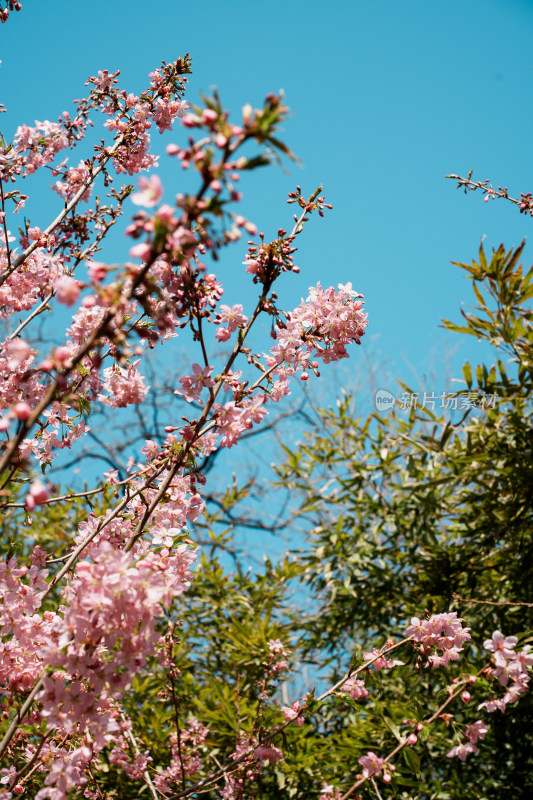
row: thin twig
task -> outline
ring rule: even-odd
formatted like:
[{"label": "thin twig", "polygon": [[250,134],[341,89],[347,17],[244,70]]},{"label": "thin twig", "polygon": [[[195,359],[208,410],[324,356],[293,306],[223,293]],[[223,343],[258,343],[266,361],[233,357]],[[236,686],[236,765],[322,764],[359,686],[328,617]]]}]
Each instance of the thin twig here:
[{"label": "thin twig", "polygon": [[453,598],[459,602],[470,604],[488,605],[498,607],[526,607],[533,608],[533,603],[523,602],[499,601],[490,601],[474,599],[467,599],[459,596],[456,592],[452,593]]}]

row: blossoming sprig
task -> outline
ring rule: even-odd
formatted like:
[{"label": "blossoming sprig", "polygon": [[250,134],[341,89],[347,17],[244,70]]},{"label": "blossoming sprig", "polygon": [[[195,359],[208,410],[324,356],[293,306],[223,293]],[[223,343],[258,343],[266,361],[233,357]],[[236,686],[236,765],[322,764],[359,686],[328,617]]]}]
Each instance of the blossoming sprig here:
[{"label": "blossoming sprig", "polygon": [[530,192],[520,194],[520,198],[513,197],[509,195],[507,187],[498,186],[496,190],[488,179],[483,181],[476,181],[472,180],[473,170],[470,170],[466,178],[454,174],[450,174],[445,177],[457,181],[457,188],[463,188],[464,192],[480,190],[484,196],[484,203],[489,200],[498,198],[507,200],[519,208],[520,214],[527,214],[533,217],[533,194]]},{"label": "blossoming sprig", "polygon": [[[147,130],[151,119],[167,128],[171,119],[179,115],[181,107],[179,98],[183,93],[186,80],[183,76],[190,72],[190,60],[186,57],[170,64],[163,63],[162,69],[154,71],[151,87],[131,104],[113,87],[117,76],[100,73],[98,78],[88,78],[95,88],[87,99],[79,101],[75,122],[71,123],[69,114],[65,111],[58,123],[38,123],[34,129],[24,125],[16,131],[13,147],[0,148],[3,180],[12,180],[25,169],[32,171],[45,164],[53,161],[62,148],[75,146],[87,128],[90,108],[100,107],[105,97],[107,112],[117,114],[107,127],[118,132],[112,147],[95,146],[95,156],[82,162],[79,167],[69,171],[67,180],[59,191],[69,199],[64,208],[42,232],[46,239],[61,225],[81,199],[88,198],[88,192],[99,174],[104,173],[106,186],[111,179],[106,167],[111,158],[116,171],[133,173],[154,165],[154,158],[149,153],[150,140]],[[36,240],[10,263],[0,277],[0,285],[6,281],[14,270],[18,269],[41,243]],[[168,121],[161,122],[162,113],[168,115]]]}]

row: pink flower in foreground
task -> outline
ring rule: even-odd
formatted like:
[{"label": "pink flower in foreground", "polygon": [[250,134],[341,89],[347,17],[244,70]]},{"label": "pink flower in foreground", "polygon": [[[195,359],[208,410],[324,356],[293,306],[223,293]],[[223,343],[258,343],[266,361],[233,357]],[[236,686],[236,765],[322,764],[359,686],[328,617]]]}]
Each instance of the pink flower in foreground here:
[{"label": "pink flower in foreground", "polygon": [[[366,652],[362,655],[366,662],[375,659],[371,665],[376,671],[385,668],[391,668],[398,665],[404,665],[405,662],[395,659],[387,659],[384,655],[379,655],[379,651],[375,648],[373,648],[372,652]],[[379,656],[377,659],[376,656]]]},{"label": "pink flower in foreground", "polygon": [[491,639],[484,641],[484,648],[490,652],[494,653],[495,664],[499,667],[505,667],[508,660],[516,659],[516,653],[514,649],[518,641],[517,636],[512,636],[504,637],[500,631],[496,630],[493,634]]},{"label": "pink flower in foreground", "polygon": [[368,698],[369,696],[368,690],[366,689],[364,681],[353,676],[348,679],[342,687],[341,691],[349,693],[353,700],[355,701]]},{"label": "pink flower in foreground", "polygon": [[104,381],[103,386],[103,390],[109,394],[99,394],[97,398],[107,406],[117,408],[122,408],[132,404],[140,403],[146,395],[150,387],[144,385],[144,377],[138,372],[137,367],[140,361],[138,360],[129,365],[127,369],[116,365],[106,368],[103,372]]},{"label": "pink flower in foreground", "polygon": [[138,258],[144,261],[148,261],[151,253],[151,245],[148,243],[138,243],[130,248],[129,254],[133,258]]},{"label": "pink flower in foreground", "polygon": [[484,738],[484,737],[488,730],[486,724],[480,720],[477,721],[466,727],[465,734],[468,740],[474,744],[480,739]]},{"label": "pink flower in foreground", "polygon": [[374,775],[377,775],[383,770],[384,760],[371,751],[369,751],[366,756],[363,756],[358,759],[358,763],[363,767],[363,777],[368,778]]},{"label": "pink flower in foreground", "polygon": [[107,270],[107,266],[101,262],[91,260],[87,260],[87,265],[89,277],[92,283],[100,283],[105,277]]},{"label": "pink flower in foreground", "polygon": [[428,665],[435,668],[441,666],[447,667],[450,661],[458,660],[463,647],[463,643],[470,640],[469,628],[462,627],[461,620],[455,611],[447,613],[435,614],[425,621],[413,616],[411,624],[406,631],[406,635],[412,637],[414,641],[420,643],[427,652],[436,647],[442,654],[433,654],[428,657]]},{"label": "pink flower in foreground", "polygon": [[[316,372],[319,358],[326,364],[349,356],[344,345],[355,342],[359,345],[367,324],[367,315],[362,312],[362,302],[352,298],[353,290],[343,287],[337,293],[332,286],[325,290],[318,284],[309,289],[310,295],[293,312],[286,314],[286,321],[276,328],[276,344],[271,350],[271,356],[267,361],[268,366],[285,363],[298,370],[305,368]],[[257,269],[261,271],[260,263],[256,261]],[[248,267],[253,263],[249,260]]]},{"label": "pink flower in foreground", "polygon": [[178,380],[183,386],[179,389],[175,390],[174,394],[184,395],[186,400],[190,402],[199,399],[201,391],[204,387],[210,388],[216,385],[210,376],[213,371],[213,366],[207,366],[203,368],[196,363],[192,365],[193,371],[193,375],[186,375]]},{"label": "pink flower in foreground", "polygon": [[30,347],[27,342],[19,338],[10,341],[4,346],[4,353],[8,360],[7,365],[10,370],[15,370],[21,366],[31,354]]},{"label": "pink flower in foreground", "polygon": [[21,401],[16,404],[14,410],[15,415],[19,421],[26,421],[30,417],[32,410],[31,406],[27,402]]},{"label": "pink flower in foreground", "polygon": [[80,292],[80,285],[78,281],[72,277],[64,274],[57,278],[53,285],[58,301],[68,306],[72,306],[78,299]]},{"label": "pink flower in foreground", "polygon": [[231,336],[231,332],[227,329],[229,328],[221,327],[216,331],[215,338],[220,342],[224,342],[228,340]]},{"label": "pink flower in foreground", "polygon": [[139,176],[137,183],[140,192],[131,195],[131,199],[134,204],[148,208],[156,206],[163,194],[162,183],[158,175],[153,175],[149,177],[143,176]]},{"label": "pink flower in foreground", "polygon": [[283,706],[281,709],[284,714],[285,718],[285,722],[289,722],[294,720],[296,725],[300,728],[303,724],[304,720],[303,716],[299,714],[300,708],[300,702],[298,699],[291,707]]},{"label": "pink flower in foreground", "polygon": [[38,505],[45,503],[50,498],[50,494],[44,485],[40,480],[36,480],[31,484],[29,492],[26,497],[25,502],[26,508],[31,511]]},{"label": "pink flower in foreground", "polygon": [[457,757],[464,762],[469,754],[479,752],[475,746],[471,741],[466,743],[460,744],[450,750],[447,754],[448,759],[449,758]]},{"label": "pink flower in foreground", "polygon": [[243,308],[242,304],[236,304],[231,307],[227,305],[223,304],[220,307],[220,311],[218,315],[219,319],[217,321],[220,323],[227,323],[229,332],[232,332],[246,324],[248,320],[247,316],[242,313]]},{"label": "pink flower in foreground", "polygon": [[272,764],[279,760],[283,759],[283,755],[282,750],[272,745],[268,747],[260,746],[254,750],[254,757],[259,760],[262,761],[268,760],[270,764]]}]

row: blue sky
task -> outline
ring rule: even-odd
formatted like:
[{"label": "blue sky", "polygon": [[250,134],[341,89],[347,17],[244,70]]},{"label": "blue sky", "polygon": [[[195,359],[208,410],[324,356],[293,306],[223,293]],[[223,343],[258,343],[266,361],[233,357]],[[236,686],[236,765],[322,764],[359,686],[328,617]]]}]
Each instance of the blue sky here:
[{"label": "blue sky", "polygon": [[[481,194],[462,195],[444,175],[474,170],[474,176],[507,186],[512,195],[532,188],[531,148],[533,69],[533,3],[529,0],[381,0],[340,0],[327,4],[314,0],[260,3],[205,0],[201,4],[161,0],[149,9],[145,1],[73,3],[69,0],[23,0],[22,10],[0,28],[0,100],[9,110],[0,122],[8,139],[19,123],[55,118],[85,91],[84,80],[99,69],[121,70],[121,86],[135,93],[145,88],[147,74],[161,62],[190,52],[194,63],[188,98],[191,103],[215,85],[237,121],[245,101],[259,107],[266,92],[283,88],[292,113],[285,126],[284,138],[301,161],[301,166],[287,165],[290,175],[273,166],[244,180],[242,212],[270,237],[291,223],[291,208],[286,205],[287,194],[298,182],[308,195],[321,182],[334,209],[324,220],[313,220],[299,243],[300,276],[286,276],[280,291],[283,307],[293,308],[311,285],[351,281],[365,296],[370,323],[364,346],[342,370],[342,383],[364,385],[369,365],[385,364],[379,385],[394,389],[393,375],[437,393],[445,388],[443,379],[423,375],[459,374],[463,360],[481,358],[487,351],[438,328],[442,317],[459,320],[459,304],[473,302],[468,280],[449,262],[473,259],[483,236],[487,246],[517,246],[532,223],[505,202],[482,203]],[[228,303],[241,301],[244,243],[231,249],[220,266]],[[39,191],[28,209],[33,224],[44,227],[60,205],[56,195]],[[182,187],[183,175],[174,162],[162,155],[160,172],[169,202]],[[111,261],[126,260],[128,243],[119,234],[100,258]],[[185,141],[182,127],[160,143],[161,154],[167,141]]]},{"label": "blue sky", "polygon": [[[257,174],[244,183],[244,211],[269,236],[291,221],[285,195],[299,182],[307,193],[322,183],[335,211],[308,227],[297,257],[303,273],[283,286],[287,308],[295,305],[311,283],[352,282],[366,297],[370,321],[366,348],[373,357],[384,357],[394,374],[409,380],[443,357],[458,340],[438,328],[441,317],[458,318],[458,304],[472,300],[468,282],[449,261],[472,259],[484,235],[487,245],[518,245],[531,223],[503,202],[483,203],[480,195],[463,196],[444,175],[475,170],[474,175],[508,186],[514,194],[531,189],[532,64],[533,3],[528,0],[405,0],[314,2],[204,2],[198,4],[161,0],[149,11],[143,1],[74,3],[64,0],[23,0],[23,7],[0,31],[2,101],[8,108],[1,127],[8,136],[21,121],[54,118],[84,92],[83,81],[99,69],[121,70],[124,89],[142,90],[147,73],[159,63],[189,51],[194,61],[189,100],[217,85],[225,105],[237,115],[247,100],[257,106],[268,91],[283,88],[293,115],[285,126],[285,137],[303,166],[291,165],[288,177],[275,167]],[[180,188],[181,172],[163,155],[160,172],[170,199]],[[45,223],[55,195],[31,210],[33,224]],[[465,357],[476,357],[475,343],[465,342],[452,362],[457,370]],[[225,266],[233,277],[240,272],[241,253],[235,248]],[[227,280],[227,297],[236,303],[240,282]],[[108,256],[121,258],[120,239]]]}]

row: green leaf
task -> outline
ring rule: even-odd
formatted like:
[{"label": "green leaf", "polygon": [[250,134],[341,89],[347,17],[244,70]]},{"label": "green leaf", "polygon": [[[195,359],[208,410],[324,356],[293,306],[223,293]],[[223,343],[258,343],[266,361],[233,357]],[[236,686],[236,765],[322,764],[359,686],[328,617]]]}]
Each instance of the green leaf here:
[{"label": "green leaf", "polygon": [[471,389],[472,385],[472,370],[469,362],[465,362],[462,369],[465,380],[468,389]]},{"label": "green leaf", "polygon": [[404,759],[409,768],[418,775],[420,774],[420,759],[417,753],[413,749],[409,748],[404,748],[403,753]]}]

